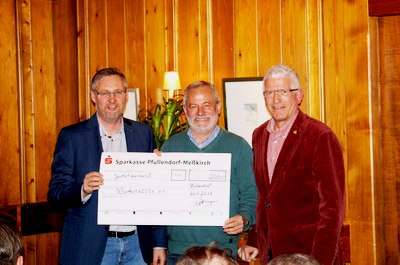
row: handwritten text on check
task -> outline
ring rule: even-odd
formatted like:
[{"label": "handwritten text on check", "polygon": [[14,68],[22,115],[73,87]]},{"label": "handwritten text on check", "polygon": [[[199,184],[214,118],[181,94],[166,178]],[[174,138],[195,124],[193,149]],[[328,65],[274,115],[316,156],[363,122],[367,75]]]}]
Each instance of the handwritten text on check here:
[{"label": "handwritten text on check", "polygon": [[220,226],[229,218],[230,178],[231,162],[231,154],[221,153],[164,153],[159,157],[153,153],[105,153],[101,156],[100,171],[104,177],[104,185],[99,189],[98,224],[127,225],[187,225]]}]

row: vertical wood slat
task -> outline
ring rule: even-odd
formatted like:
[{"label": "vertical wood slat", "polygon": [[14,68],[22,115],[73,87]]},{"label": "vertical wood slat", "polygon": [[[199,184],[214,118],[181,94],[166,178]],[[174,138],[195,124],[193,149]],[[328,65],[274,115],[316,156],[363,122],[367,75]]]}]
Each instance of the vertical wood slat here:
[{"label": "vertical wood slat", "polygon": [[[212,1],[213,33],[213,48],[212,53],[214,84],[220,96],[223,105],[223,95],[222,78],[230,78],[234,76],[234,67],[233,69],[234,61],[233,34],[233,0],[226,0],[222,1]],[[221,116],[218,123],[223,127],[225,127],[224,108],[222,108]]]},{"label": "vertical wood slat", "polygon": [[146,98],[147,102],[151,102],[153,104],[158,103],[162,101],[162,88],[163,76],[166,68],[165,65],[165,59],[166,57],[164,45],[165,33],[165,13],[164,1],[160,0],[150,0],[145,2],[145,48],[146,46],[145,55],[146,59],[145,66],[147,84],[146,91]]},{"label": "vertical wood slat", "polygon": [[107,42],[107,49],[106,54],[108,63],[107,66],[111,67],[115,67],[119,69],[124,73],[126,72],[126,56],[127,51],[125,35],[126,15],[127,11],[124,4],[125,0],[113,0],[111,1],[106,1],[106,12],[105,16],[106,22],[106,31],[107,33],[105,41]]},{"label": "vertical wood slat", "polygon": [[[376,215],[378,219],[377,223],[383,224],[384,229],[383,232],[384,243],[383,241],[384,250],[385,264],[399,264],[400,261],[399,244],[398,238],[400,233],[399,229],[400,215],[400,193],[399,195],[400,179],[399,175],[400,169],[400,107],[398,103],[400,100],[400,39],[393,36],[400,36],[400,16],[394,16],[392,17],[384,17],[378,19],[379,41],[379,62],[380,62],[378,86],[374,88],[379,90],[379,97],[373,98],[373,101],[379,101],[380,108],[377,112],[376,121],[374,128],[381,129],[382,137],[381,148],[381,166],[381,171],[376,170],[375,181],[382,189],[382,194],[378,195],[380,200],[376,205],[377,210],[381,210],[380,215]],[[379,255],[377,260],[381,260],[381,255]],[[385,206],[380,208],[381,204]]]},{"label": "vertical wood slat", "polygon": [[212,5],[211,1],[198,1],[198,32],[199,40],[198,38],[199,62],[198,79],[211,81],[212,74],[210,74],[209,56],[210,52],[210,44],[209,39],[212,39],[212,31],[208,29],[208,23],[211,23],[212,20],[211,13],[209,13],[208,5]]},{"label": "vertical wood slat", "polygon": [[[77,13],[76,4],[72,1],[66,0],[62,0],[53,3],[54,7],[54,28],[55,70],[55,74],[56,111],[55,115],[56,119],[56,125],[54,126],[57,133],[63,127],[78,121],[80,116],[79,94],[78,63],[78,40]],[[68,53],[68,56],[63,55]]]},{"label": "vertical wood slat", "polygon": [[322,12],[322,0],[317,1],[313,0],[306,0],[306,44],[307,50],[306,74],[308,77],[308,97],[307,106],[303,106],[311,116],[320,120],[323,120],[322,101],[325,99],[321,96],[323,88],[323,79],[321,71],[323,68],[322,52],[323,42],[322,20],[321,16]]},{"label": "vertical wood slat", "polygon": [[190,1],[179,0],[177,8],[177,24],[178,30],[177,34],[178,42],[178,62],[182,87],[184,87],[196,80],[200,80],[202,66],[201,57],[202,59],[200,48],[204,48],[203,52],[207,53],[207,47],[202,47],[201,44],[205,42],[201,39],[205,36],[201,33],[202,29],[200,22],[201,14],[207,11],[198,9],[200,8],[204,8],[204,6],[199,5],[200,0]]},{"label": "vertical wood slat", "polygon": [[[33,102],[34,98],[33,83],[32,47],[32,46],[30,1],[25,1],[19,0],[17,3],[17,10],[19,21],[17,22],[19,25],[19,34],[18,38],[20,50],[20,63],[18,71],[20,72],[20,86],[21,90],[20,99],[21,113],[22,113],[20,122],[21,134],[21,156],[22,166],[20,175],[23,180],[22,190],[21,194],[22,198],[21,203],[34,201],[34,198],[28,196],[27,194],[32,185],[29,185],[34,178],[35,174],[34,132],[34,124]],[[30,192],[31,196],[35,193]]]},{"label": "vertical wood slat", "polygon": [[143,111],[147,111],[146,96],[146,88],[145,63],[146,59],[145,54],[145,48],[144,15],[144,5],[143,1],[130,0],[125,0],[125,5],[126,27],[125,25],[126,35],[126,70],[125,74],[130,87],[139,88],[140,90],[139,94],[140,98],[140,109]]},{"label": "vertical wood slat", "polygon": [[257,1],[258,5],[257,11],[257,15],[258,21],[257,20],[258,32],[258,42],[257,47],[259,59],[259,67],[257,71],[257,76],[263,76],[267,70],[267,69],[276,64],[281,63],[282,52],[281,41],[281,1]]},{"label": "vertical wood slat", "polygon": [[304,96],[301,108],[306,112],[309,100],[308,98],[309,86],[306,69],[307,57],[307,46],[306,21],[306,9],[305,0],[299,1],[282,1],[282,27],[281,31],[282,37],[282,57],[283,63],[293,68],[298,73],[300,81],[300,85],[304,88]]},{"label": "vertical wood slat", "polygon": [[51,162],[55,140],[57,134],[56,129],[56,104],[54,104],[56,98],[55,87],[55,72],[54,63],[55,59],[54,50],[53,19],[53,2],[42,0],[31,0],[32,21],[31,25],[32,35],[32,59],[35,65],[33,68],[33,126],[34,144],[33,149],[34,157],[34,161],[43,161],[43,163],[34,163],[35,173],[30,178],[26,196],[30,198],[28,202],[44,201],[47,200],[47,192],[50,174],[49,173],[49,166]]},{"label": "vertical wood slat", "polygon": [[258,70],[257,45],[257,27],[256,20],[257,16],[256,9],[257,5],[255,0],[246,0],[242,1],[234,1],[234,40],[235,66],[235,77],[258,76]]},{"label": "vertical wood slat", "polygon": [[20,106],[19,101],[21,96],[19,95],[17,61],[17,44],[16,15],[15,4],[13,0],[8,0],[4,1],[0,1],[0,16],[1,20],[0,35],[0,83],[2,86],[2,95],[0,98],[0,136],[3,144],[0,145],[0,157],[3,158],[0,172],[0,180],[2,184],[0,188],[0,205],[14,204],[19,204],[22,198],[21,193],[21,187],[22,179],[20,159],[20,138],[21,132],[19,128]]},{"label": "vertical wood slat", "polygon": [[[373,227],[373,209],[371,205],[373,198],[371,190],[373,180],[371,174],[371,165],[364,161],[371,161],[370,138],[369,100],[368,57],[368,46],[366,32],[368,32],[368,16],[367,3],[347,1],[343,3],[344,36],[342,41],[344,46],[343,75],[339,76],[344,80],[344,86],[346,93],[346,102],[337,101],[336,106],[341,105],[345,105],[345,114],[337,113],[342,117],[346,117],[346,123],[343,127],[342,124],[338,119],[339,138],[342,136],[342,131],[346,136],[345,157],[347,157],[347,182],[348,194],[347,199],[349,207],[347,214],[351,229],[351,236],[352,240],[351,244],[353,260],[370,260],[376,263],[375,250],[375,241]],[[365,242],[363,247],[355,242]]]},{"label": "vertical wood slat", "polygon": [[76,0],[76,5],[77,41],[77,61],[78,81],[78,106],[79,120],[81,121],[85,119],[90,116],[90,110],[91,102],[89,94],[90,79],[89,60],[89,52],[88,48],[89,44],[89,36],[88,21],[89,19],[87,15],[88,11],[88,0]]},{"label": "vertical wood slat", "polygon": [[374,148],[373,158],[374,192],[375,196],[372,208],[375,208],[375,222],[374,226],[376,242],[376,264],[385,264],[385,242],[384,237],[385,229],[383,224],[384,220],[384,212],[386,207],[380,207],[380,205],[384,205],[385,201],[385,196],[382,172],[384,172],[383,159],[382,140],[381,117],[381,97],[379,81],[380,64],[379,61],[379,39],[378,18],[370,18],[369,25],[370,30],[371,52],[371,92],[372,104],[371,108],[372,116],[371,118],[372,122],[373,150]]}]

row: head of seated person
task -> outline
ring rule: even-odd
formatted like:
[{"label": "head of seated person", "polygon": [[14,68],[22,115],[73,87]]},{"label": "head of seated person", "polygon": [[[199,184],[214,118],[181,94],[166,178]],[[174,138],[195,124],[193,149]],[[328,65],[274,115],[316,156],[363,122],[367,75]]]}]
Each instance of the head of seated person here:
[{"label": "head of seated person", "polygon": [[0,265],[23,265],[23,244],[20,236],[4,223],[0,223]]},{"label": "head of seated person", "polygon": [[316,259],[309,255],[299,253],[296,253],[292,254],[283,254],[274,258],[269,262],[268,261],[268,265],[321,265]]},{"label": "head of seated person", "polygon": [[179,259],[175,265],[237,265],[238,263],[229,256],[226,253],[223,249],[221,249],[214,245],[208,246],[195,246],[188,249],[185,252]]}]

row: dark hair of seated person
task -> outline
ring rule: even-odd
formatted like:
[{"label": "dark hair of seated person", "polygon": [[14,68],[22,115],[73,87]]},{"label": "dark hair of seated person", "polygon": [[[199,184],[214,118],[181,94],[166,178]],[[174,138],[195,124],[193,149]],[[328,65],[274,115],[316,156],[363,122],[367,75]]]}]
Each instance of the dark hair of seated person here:
[{"label": "dark hair of seated person", "polygon": [[14,232],[10,227],[5,224],[0,222],[0,265],[8,265],[21,264],[23,263],[22,258],[24,250],[22,241],[18,233]]},{"label": "dark hair of seated person", "polygon": [[293,254],[283,254],[274,258],[270,261],[269,260],[268,265],[320,265],[320,263],[313,257],[309,255],[299,253],[295,253]]},{"label": "dark hair of seated person", "polygon": [[226,253],[223,249],[221,249],[214,245],[209,246],[195,246],[188,249],[185,252],[177,261],[176,265],[206,265],[204,264],[211,265],[237,265],[238,263],[229,256]]}]

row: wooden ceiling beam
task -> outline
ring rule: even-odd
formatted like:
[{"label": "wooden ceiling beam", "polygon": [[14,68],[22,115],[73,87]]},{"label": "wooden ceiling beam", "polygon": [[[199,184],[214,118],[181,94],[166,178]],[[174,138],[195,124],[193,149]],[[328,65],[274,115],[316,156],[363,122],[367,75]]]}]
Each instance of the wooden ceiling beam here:
[{"label": "wooden ceiling beam", "polygon": [[396,0],[390,1],[392,0],[370,0],[368,1],[369,5],[369,16],[387,16],[400,15],[400,1]]}]

